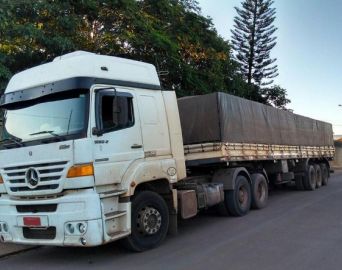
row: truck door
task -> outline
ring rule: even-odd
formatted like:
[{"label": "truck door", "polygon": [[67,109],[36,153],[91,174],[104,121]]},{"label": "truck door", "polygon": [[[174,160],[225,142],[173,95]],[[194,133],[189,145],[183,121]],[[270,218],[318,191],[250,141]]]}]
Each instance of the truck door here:
[{"label": "truck door", "polygon": [[120,183],[123,176],[130,164],[136,160],[144,158],[144,153],[141,132],[139,115],[134,91],[127,90],[127,89],[112,88],[110,89],[102,89],[95,92],[95,117],[96,129],[93,128],[94,152],[94,166],[95,180],[97,185]]}]

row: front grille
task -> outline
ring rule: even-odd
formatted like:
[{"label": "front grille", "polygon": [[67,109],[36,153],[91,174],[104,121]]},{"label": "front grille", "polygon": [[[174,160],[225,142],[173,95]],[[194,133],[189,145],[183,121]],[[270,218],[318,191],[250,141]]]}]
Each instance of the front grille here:
[{"label": "front grille", "polygon": [[40,228],[32,228],[24,227],[23,230],[23,236],[27,239],[31,239],[50,240],[55,239],[56,235],[56,227]]},{"label": "front grille", "polygon": [[[42,185],[38,186],[35,188],[34,189],[35,191],[48,190],[46,189],[50,190],[53,190],[58,188],[59,186],[58,184],[54,184],[52,185]],[[28,191],[32,190],[31,188],[27,187],[12,187],[9,189],[13,192]]]},{"label": "front grille", "polygon": [[[14,195],[24,195],[28,193],[31,195],[36,195],[41,194],[45,191],[50,191],[53,193],[60,189],[61,181],[62,176],[66,173],[67,161],[58,161],[56,162],[43,163],[15,166],[3,168],[3,177],[5,181],[6,186],[10,192]],[[37,185],[33,187],[28,184],[26,177],[26,173],[30,168],[34,168],[37,172],[39,177],[39,181]]]},{"label": "front grille", "polygon": [[17,205],[16,208],[19,214],[20,213],[36,213],[55,212],[57,209],[57,204],[45,204],[43,205]]}]

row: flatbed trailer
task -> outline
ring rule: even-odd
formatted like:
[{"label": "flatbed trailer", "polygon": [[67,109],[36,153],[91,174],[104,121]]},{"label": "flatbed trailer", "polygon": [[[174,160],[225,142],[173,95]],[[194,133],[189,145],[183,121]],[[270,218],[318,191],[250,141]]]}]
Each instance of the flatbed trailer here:
[{"label": "flatbed trailer", "polygon": [[[200,96],[185,97],[178,100],[179,111],[183,134],[185,163],[187,168],[187,174],[191,182],[221,184],[225,193],[219,208],[221,213],[237,216],[245,215],[248,211],[251,203],[253,208],[262,208],[266,206],[269,185],[275,186],[294,182],[299,190],[313,190],[327,183],[330,172],[329,161],[333,159],[335,150],[333,144],[331,124],[316,120],[289,112],[227,94],[219,92]],[[183,189],[182,185],[187,186],[185,178],[178,188]],[[202,201],[197,205],[206,205]],[[198,193],[196,187],[191,187]]]}]

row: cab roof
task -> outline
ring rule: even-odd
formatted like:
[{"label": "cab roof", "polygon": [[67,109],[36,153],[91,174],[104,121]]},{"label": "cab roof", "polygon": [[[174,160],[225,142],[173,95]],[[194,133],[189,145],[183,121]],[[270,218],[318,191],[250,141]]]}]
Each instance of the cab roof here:
[{"label": "cab roof", "polygon": [[128,82],[142,85],[151,86],[155,89],[157,88],[161,89],[160,83],[156,69],[153,65],[146,63],[117,57],[100,55],[83,51],[77,51],[72,53],[66,54],[55,58],[52,62],[40,65],[26,70],[16,74],[12,77],[6,88],[5,93],[10,93],[54,82],[76,77],[87,77],[107,79],[115,81]]}]

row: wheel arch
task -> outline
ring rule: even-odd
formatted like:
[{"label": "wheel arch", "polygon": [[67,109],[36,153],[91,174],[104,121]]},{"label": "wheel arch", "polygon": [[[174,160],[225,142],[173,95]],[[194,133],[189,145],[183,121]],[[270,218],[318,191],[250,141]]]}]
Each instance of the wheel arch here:
[{"label": "wheel arch", "polygon": [[212,182],[217,183],[222,183],[225,190],[234,190],[235,186],[236,178],[240,175],[245,176],[250,184],[251,182],[251,178],[249,173],[246,168],[242,167],[237,167],[235,168],[221,169],[215,172],[214,176],[213,174]]},{"label": "wheel arch", "polygon": [[313,164],[314,162],[314,160],[310,158],[302,158],[304,159],[300,159],[296,164],[294,168],[294,172],[296,172],[301,173],[306,172],[307,169],[309,165]]},{"label": "wheel arch", "polygon": [[162,178],[158,179],[156,179],[143,182],[140,183],[132,188],[132,194],[143,190],[147,190],[155,192],[161,195],[162,194],[166,194],[171,192],[172,190],[170,182],[169,183],[168,179]]},{"label": "wheel arch", "polygon": [[321,163],[323,163],[327,165],[328,169],[330,169],[331,165],[330,167],[330,163],[328,159],[327,158],[323,158],[321,161]]},{"label": "wheel arch", "polygon": [[172,188],[172,184],[178,181],[178,177],[177,173],[171,176],[168,172],[169,167],[175,168],[175,162],[172,158],[167,160],[152,160],[146,161],[142,160],[138,160],[132,163],[128,168],[125,173],[121,182],[122,188],[127,189],[127,193],[126,196],[133,196],[136,189],[144,187],[155,189],[163,191],[165,187],[169,187],[170,191]]}]

